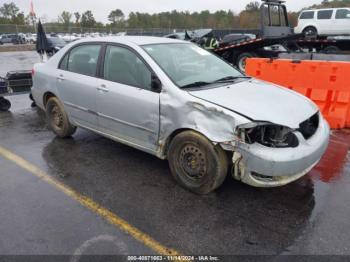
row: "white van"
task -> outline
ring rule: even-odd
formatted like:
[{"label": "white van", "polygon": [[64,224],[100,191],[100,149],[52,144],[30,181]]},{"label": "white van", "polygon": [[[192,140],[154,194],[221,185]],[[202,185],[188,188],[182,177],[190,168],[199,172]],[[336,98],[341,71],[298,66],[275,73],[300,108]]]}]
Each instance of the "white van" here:
[{"label": "white van", "polygon": [[331,35],[350,35],[350,8],[328,8],[330,9],[306,10],[302,11],[298,19],[298,24],[295,29],[295,33],[305,33],[306,35],[313,36],[322,35],[320,36]]}]

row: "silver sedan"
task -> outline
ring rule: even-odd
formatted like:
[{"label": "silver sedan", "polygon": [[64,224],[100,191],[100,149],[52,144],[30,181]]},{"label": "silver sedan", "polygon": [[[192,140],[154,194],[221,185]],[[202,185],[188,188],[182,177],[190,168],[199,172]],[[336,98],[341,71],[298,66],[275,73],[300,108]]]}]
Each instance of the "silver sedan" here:
[{"label": "silver sedan", "polygon": [[209,52],[191,43],[172,39],[149,37],[134,37],[125,36],[82,40],[67,45],[48,61],[34,65],[32,94],[38,106],[45,110],[52,130],[61,138],[72,136],[77,127],[85,128],[109,138],[152,154],[162,159],[168,159],[171,171],[175,179],[184,187],[196,193],[203,194],[209,193],[220,186],[229,172],[235,179],[256,187],[271,187],[285,185],[303,176],[316,165],[326,150],[329,140],[329,128],[315,104],[305,97],[284,88],[250,78],[245,76],[230,65]]}]

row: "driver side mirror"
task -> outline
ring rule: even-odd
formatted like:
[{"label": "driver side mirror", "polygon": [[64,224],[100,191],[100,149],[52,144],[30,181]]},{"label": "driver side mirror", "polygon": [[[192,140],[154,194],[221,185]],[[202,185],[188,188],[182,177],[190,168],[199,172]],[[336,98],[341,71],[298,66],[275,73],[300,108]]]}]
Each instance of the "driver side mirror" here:
[{"label": "driver side mirror", "polygon": [[155,92],[160,93],[162,89],[162,84],[158,77],[154,74],[152,74],[151,77],[151,90]]}]

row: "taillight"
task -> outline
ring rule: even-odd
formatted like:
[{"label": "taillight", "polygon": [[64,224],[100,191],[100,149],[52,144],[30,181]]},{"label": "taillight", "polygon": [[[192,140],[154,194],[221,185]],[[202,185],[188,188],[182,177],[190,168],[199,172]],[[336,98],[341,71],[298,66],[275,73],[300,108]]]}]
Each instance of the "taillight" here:
[{"label": "taillight", "polygon": [[32,78],[35,74],[35,71],[33,67],[31,74],[32,74]]}]

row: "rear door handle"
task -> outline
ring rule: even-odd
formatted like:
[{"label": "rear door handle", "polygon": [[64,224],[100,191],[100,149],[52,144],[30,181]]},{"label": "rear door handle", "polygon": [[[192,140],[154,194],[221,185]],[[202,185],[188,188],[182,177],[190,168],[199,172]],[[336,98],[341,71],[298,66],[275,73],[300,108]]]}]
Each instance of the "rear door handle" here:
[{"label": "rear door handle", "polygon": [[59,80],[64,81],[65,79],[63,75],[60,75],[56,78]]},{"label": "rear door handle", "polygon": [[102,86],[97,87],[97,90],[104,92],[109,92],[109,89],[104,85],[100,85]]}]

